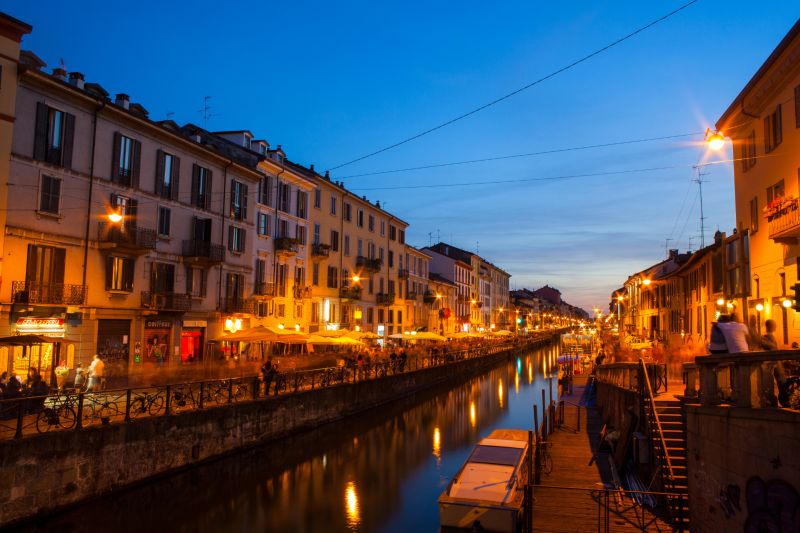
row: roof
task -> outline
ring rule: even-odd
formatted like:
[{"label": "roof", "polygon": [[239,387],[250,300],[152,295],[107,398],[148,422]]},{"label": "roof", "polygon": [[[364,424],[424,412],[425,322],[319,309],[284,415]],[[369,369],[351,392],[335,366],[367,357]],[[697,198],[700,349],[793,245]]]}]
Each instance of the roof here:
[{"label": "roof", "polygon": [[456,286],[454,282],[437,273],[429,272],[429,280],[433,282],[441,283],[449,285]]},{"label": "roof", "polygon": [[32,26],[15,18],[10,16],[4,12],[0,12],[0,34],[13,39],[19,42],[24,34],[30,33],[32,30]]},{"label": "roof", "polygon": [[779,58],[796,38],[800,35],[800,18],[793,26],[741,91],[717,121],[716,126],[719,130],[734,112],[736,108],[742,105],[744,99],[761,79],[762,79],[770,68],[777,62]]}]

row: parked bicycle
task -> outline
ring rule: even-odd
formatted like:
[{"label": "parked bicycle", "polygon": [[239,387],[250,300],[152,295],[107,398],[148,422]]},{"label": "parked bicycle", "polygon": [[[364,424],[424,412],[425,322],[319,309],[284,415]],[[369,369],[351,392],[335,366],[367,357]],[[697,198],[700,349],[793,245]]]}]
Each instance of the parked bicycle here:
[{"label": "parked bicycle", "polygon": [[158,390],[154,392],[137,392],[131,400],[130,411],[130,418],[136,418],[147,415],[154,416],[161,414],[164,408],[165,400],[163,390]]},{"label": "parked bicycle", "polygon": [[104,423],[109,420],[119,415],[120,411],[117,399],[107,393],[97,392],[84,393],[83,400],[83,420],[90,422],[100,420]]},{"label": "parked bicycle", "polygon": [[36,428],[39,433],[43,433],[57,429],[71,429],[75,426],[77,417],[74,407],[75,402],[74,398],[68,395],[52,397],[45,402],[45,406],[38,412],[36,420]]}]

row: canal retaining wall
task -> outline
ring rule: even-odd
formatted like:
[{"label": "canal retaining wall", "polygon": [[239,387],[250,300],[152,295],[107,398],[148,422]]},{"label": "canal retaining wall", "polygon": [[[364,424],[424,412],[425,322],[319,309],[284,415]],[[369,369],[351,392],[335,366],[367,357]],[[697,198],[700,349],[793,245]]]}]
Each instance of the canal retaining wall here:
[{"label": "canal retaining wall", "polygon": [[217,457],[341,420],[401,399],[424,389],[481,373],[516,352],[512,351],[386,377],[203,410],[133,421],[129,423],[50,433],[17,440],[0,442],[0,524],[6,524],[44,513],[207,461]]}]

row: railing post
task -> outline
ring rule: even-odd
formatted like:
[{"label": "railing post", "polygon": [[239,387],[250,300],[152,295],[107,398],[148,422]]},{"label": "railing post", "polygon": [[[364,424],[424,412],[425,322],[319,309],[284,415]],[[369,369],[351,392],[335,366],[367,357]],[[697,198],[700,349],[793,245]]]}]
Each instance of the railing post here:
[{"label": "railing post", "polygon": [[83,407],[84,393],[79,391],[78,396],[78,401],[76,419],[77,417],[76,424],[76,429],[81,429],[83,426]]},{"label": "railing post", "polygon": [[26,402],[24,399],[17,399],[17,416],[16,429],[14,437],[16,439],[22,438],[23,434],[22,430],[23,424],[23,420],[24,406]]},{"label": "railing post", "polygon": [[169,416],[170,415],[171,407],[172,393],[171,395],[171,385],[167,384],[165,388],[166,399],[165,402],[165,416]]},{"label": "railing post", "polygon": [[716,373],[716,365],[707,363],[699,365],[700,383],[700,399],[703,405],[714,405],[719,403],[717,378]]},{"label": "railing post", "polygon": [[232,403],[233,391],[233,378],[228,379],[228,395],[227,402],[228,404]]},{"label": "railing post", "polygon": [[125,414],[124,421],[129,423],[130,419],[131,399],[132,395],[132,391],[130,388],[126,390],[126,401]]},{"label": "railing post", "polygon": [[201,381],[200,386],[198,408],[202,410],[204,408],[205,394],[205,382]]},{"label": "railing post", "polygon": [[258,399],[260,393],[260,389],[261,381],[258,375],[254,377],[253,382],[252,399],[254,400]]}]

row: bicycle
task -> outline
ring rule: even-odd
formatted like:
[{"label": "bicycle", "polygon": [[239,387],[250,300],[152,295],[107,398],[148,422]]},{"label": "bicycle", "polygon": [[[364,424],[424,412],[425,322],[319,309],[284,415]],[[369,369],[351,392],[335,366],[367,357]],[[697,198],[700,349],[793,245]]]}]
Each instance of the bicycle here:
[{"label": "bicycle", "polygon": [[52,398],[50,406],[46,406],[41,409],[37,415],[36,424],[36,428],[39,433],[44,433],[54,429],[72,429],[76,423],[76,413],[73,407],[74,402],[67,394],[62,401],[60,396]]},{"label": "bicycle", "polygon": [[130,409],[130,418],[136,418],[148,414],[155,417],[163,411],[165,402],[162,392],[160,390],[153,393],[147,392],[141,392],[137,393],[131,402]]},{"label": "bicycle", "polygon": [[114,417],[120,415],[119,407],[116,400],[109,400],[109,395],[98,392],[89,392],[84,394],[83,409],[83,419],[89,421],[99,419],[104,423]]}]

